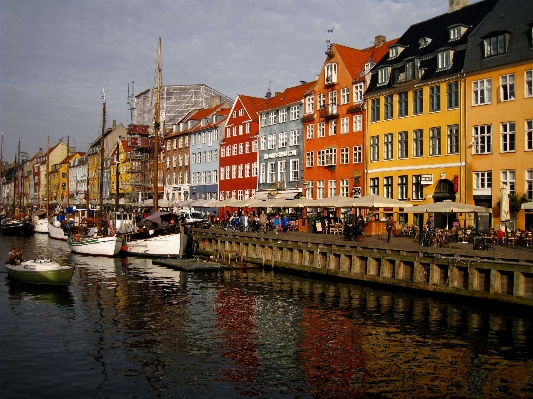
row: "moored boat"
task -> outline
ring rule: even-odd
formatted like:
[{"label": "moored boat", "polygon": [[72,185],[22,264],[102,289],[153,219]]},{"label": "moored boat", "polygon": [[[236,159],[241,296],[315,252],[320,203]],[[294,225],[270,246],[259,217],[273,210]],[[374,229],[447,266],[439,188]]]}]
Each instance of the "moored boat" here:
[{"label": "moored boat", "polygon": [[85,255],[100,256],[106,256],[111,257],[116,255],[120,252],[122,245],[122,238],[116,235],[110,236],[99,236],[94,234],[90,235],[80,235],[79,233],[74,236],[69,237],[67,241],[72,252]]},{"label": "moored boat", "polygon": [[35,226],[35,232],[38,233],[44,234],[48,234],[48,220],[46,216],[46,211],[42,210],[38,210],[34,215],[33,218],[33,222]]},{"label": "moored boat", "polygon": [[55,262],[49,259],[37,259],[25,261],[18,265],[6,264],[6,268],[9,275],[13,278],[25,283],[56,285],[68,285],[72,278],[74,272],[74,268],[70,266],[62,266]]},{"label": "moored boat", "polygon": [[4,218],[1,222],[1,226],[2,234],[8,235],[25,236],[30,236],[35,233],[35,225],[29,220],[25,218],[18,219],[8,218]]}]

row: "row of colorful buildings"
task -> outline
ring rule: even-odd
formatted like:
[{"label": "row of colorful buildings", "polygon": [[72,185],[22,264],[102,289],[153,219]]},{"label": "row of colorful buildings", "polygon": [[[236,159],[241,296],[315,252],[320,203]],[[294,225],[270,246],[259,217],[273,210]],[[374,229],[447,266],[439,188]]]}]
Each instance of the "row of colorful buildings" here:
[{"label": "row of colorful buildings", "polygon": [[[172,203],[192,199],[265,198],[269,196],[288,198],[300,195],[316,199],[338,195],[355,196],[374,194],[420,204],[449,200],[484,206],[493,210],[492,226],[500,224],[498,207],[501,184],[511,193],[521,193],[533,200],[533,3],[510,0],[485,0],[469,5],[467,0],[450,0],[448,12],[409,27],[399,39],[389,40],[376,35],[373,47],[356,49],[338,44],[328,44],[324,63],[315,79],[262,98],[239,94],[233,101],[206,90],[206,106],[183,108],[180,116],[164,125],[157,153],[153,151],[152,128],[149,124],[115,125],[105,133],[104,198],[115,199],[118,179],[119,196],[127,202],[136,202],[154,196],[152,173],[154,155],[158,158],[158,197]],[[88,187],[89,201],[94,202],[99,196],[100,138],[84,153],[69,151],[63,142],[34,157],[31,174],[27,169],[24,190],[30,200],[42,202],[44,190],[42,176],[50,174],[50,187],[54,200],[75,199],[83,201]],[[514,227],[531,228],[533,214],[518,213]],[[400,222],[410,223],[414,215],[402,214]],[[145,101],[146,96],[138,95],[135,102]]]}]

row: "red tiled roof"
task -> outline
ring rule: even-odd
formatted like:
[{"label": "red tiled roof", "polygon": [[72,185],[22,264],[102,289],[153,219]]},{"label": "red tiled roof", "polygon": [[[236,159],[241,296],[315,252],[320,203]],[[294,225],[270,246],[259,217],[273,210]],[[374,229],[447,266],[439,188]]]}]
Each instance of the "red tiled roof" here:
[{"label": "red tiled roof", "polygon": [[302,100],[306,92],[313,88],[316,83],[313,81],[296,86],[285,89],[282,93],[275,96],[271,98],[266,101],[266,105],[261,111],[278,107],[297,102]]},{"label": "red tiled roof", "polygon": [[268,103],[267,99],[248,96],[240,94],[239,93],[238,97],[241,102],[252,120],[252,121],[256,122],[260,121],[259,120],[258,112],[268,108]]}]

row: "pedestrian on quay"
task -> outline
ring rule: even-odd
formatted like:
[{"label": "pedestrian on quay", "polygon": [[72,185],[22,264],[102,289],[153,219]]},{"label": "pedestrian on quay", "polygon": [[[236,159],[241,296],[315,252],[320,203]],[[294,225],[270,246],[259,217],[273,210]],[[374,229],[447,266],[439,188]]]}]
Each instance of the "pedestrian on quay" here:
[{"label": "pedestrian on quay", "polygon": [[286,233],[288,229],[290,221],[288,215],[286,214],[285,213],[281,219],[282,229],[284,233]]},{"label": "pedestrian on quay", "polygon": [[263,233],[265,233],[267,232],[267,228],[268,218],[264,211],[262,211],[260,216],[259,218],[261,225],[262,223],[263,229]]},{"label": "pedestrian on quay", "polygon": [[387,243],[390,243],[391,236],[392,230],[394,226],[393,216],[389,216],[389,217],[386,223],[387,239]]},{"label": "pedestrian on quay", "polygon": [[281,219],[279,215],[279,214],[275,216],[273,222],[275,234],[278,234],[278,230],[281,230]]}]

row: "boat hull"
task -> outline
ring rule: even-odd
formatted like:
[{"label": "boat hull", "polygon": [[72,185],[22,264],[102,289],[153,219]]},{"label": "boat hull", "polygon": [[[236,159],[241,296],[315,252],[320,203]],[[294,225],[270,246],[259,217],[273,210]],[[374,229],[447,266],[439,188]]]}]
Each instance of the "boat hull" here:
[{"label": "boat hull", "polygon": [[175,257],[183,255],[183,250],[186,246],[182,243],[183,237],[181,233],[170,234],[144,238],[135,238],[135,235],[125,235],[123,241],[123,252],[133,255],[152,256],[166,256]]},{"label": "boat hull", "polygon": [[77,237],[69,238],[67,241],[72,252],[85,255],[100,256],[106,256],[111,257],[116,255],[120,252],[122,245],[122,238],[118,236],[100,237],[88,237]]},{"label": "boat hull", "polygon": [[47,225],[50,238],[65,241],[67,241],[68,237],[67,233],[65,231],[62,227],[58,227],[52,223],[48,222],[48,225]]},{"label": "boat hull", "polygon": [[72,278],[74,272],[74,268],[69,266],[62,266],[45,258],[40,260],[32,260],[24,262],[19,265],[14,265],[6,264],[6,268],[9,275],[13,278],[25,283],[53,285],[68,285]]},{"label": "boat hull", "polygon": [[48,225],[49,223],[47,219],[37,219],[35,220],[34,221],[35,227],[35,231],[36,233],[47,234],[49,233],[48,229]]},{"label": "boat hull", "polygon": [[25,220],[20,220],[7,218],[2,220],[1,225],[2,230],[2,234],[8,235],[21,236],[32,236],[35,232],[35,225],[31,221]]}]

